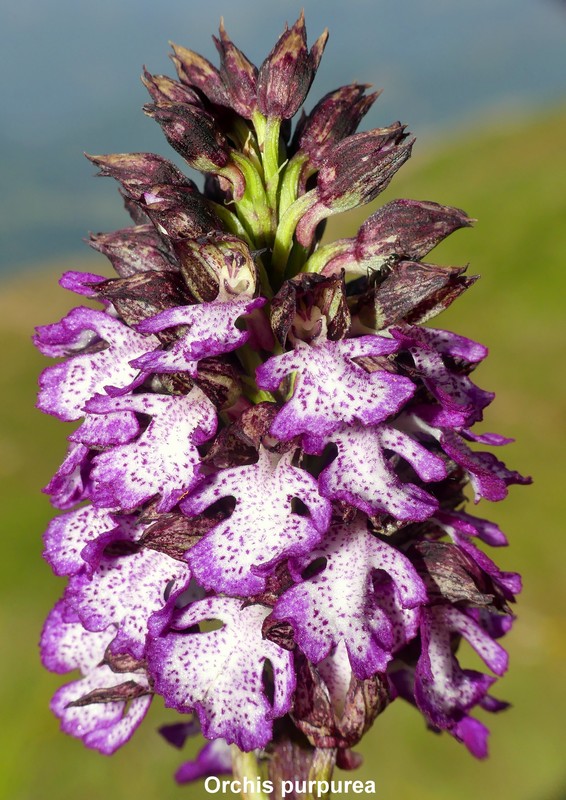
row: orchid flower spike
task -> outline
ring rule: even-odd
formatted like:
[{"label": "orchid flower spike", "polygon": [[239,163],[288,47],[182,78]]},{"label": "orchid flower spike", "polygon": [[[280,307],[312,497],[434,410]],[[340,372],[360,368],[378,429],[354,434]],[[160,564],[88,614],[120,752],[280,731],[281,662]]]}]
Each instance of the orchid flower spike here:
[{"label": "orchid flower spike", "polygon": [[[452,332],[422,326],[475,283],[462,266],[437,266],[423,259],[446,236],[472,222],[463,211],[428,201],[394,200],[375,211],[352,238],[319,244],[325,218],[375,199],[410,155],[413,141],[399,121],[362,133],[356,129],[377,95],[354,83],[330,92],[291,128],[319,67],[327,32],[309,48],[302,13],[257,69],[220,26],[218,67],[184,46],[172,46],[177,79],[143,72],[152,103],[144,107],[181,158],[204,175],[202,190],[167,159],[147,153],[88,156],[102,174],[117,180],[133,225],[117,232],[93,234],[90,244],[110,259],[118,277],[65,273],[62,285],[90,301],[57,322],[37,328],[35,343],[44,355],[60,359],[40,376],[39,409],[80,426],[69,435],[68,453],[46,490],[60,512],[45,532],[45,557],[57,575],[69,578],[64,594],[48,617],[40,640],[43,663],[57,673],[78,669],[82,674],[58,690],[51,705],[64,731],[103,753],[112,753],[130,739],[156,694],[181,716],[162,735],[178,746],[199,730],[209,741],[196,760],[180,766],[178,781],[228,774],[256,781],[260,797],[278,780],[331,779],[333,765],[353,769],[361,762],[351,749],[392,701],[401,698],[414,706],[433,730],[447,732],[481,759],[487,754],[487,729],[474,710],[500,711],[505,705],[489,692],[507,668],[507,655],[499,641],[514,621],[511,606],[522,585],[518,574],[500,570],[480,546],[504,546],[506,538],[496,525],[467,511],[467,485],[478,499],[502,500],[511,485],[531,482],[480,446],[503,445],[507,438],[472,430],[495,395],[475,385],[471,374],[488,353],[482,345]],[[477,651],[487,670],[461,667],[458,646],[464,639]]]}]

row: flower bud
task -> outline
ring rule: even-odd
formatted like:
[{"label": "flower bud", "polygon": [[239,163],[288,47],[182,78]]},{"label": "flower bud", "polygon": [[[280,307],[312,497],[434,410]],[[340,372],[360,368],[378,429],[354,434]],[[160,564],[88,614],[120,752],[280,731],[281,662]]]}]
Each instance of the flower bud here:
[{"label": "flower bud", "polygon": [[205,172],[214,171],[227,165],[229,158],[229,148],[213,117],[201,108],[189,104],[168,102],[157,105],[151,104],[144,106],[145,113],[159,123],[169,143],[193,168]]},{"label": "flower bud", "polygon": [[[110,279],[96,286],[99,296],[110,302],[126,323],[132,327],[171,306],[185,305],[193,302],[179,273],[171,271],[147,271],[135,274],[125,278]],[[167,339],[160,334],[158,338]]]},{"label": "flower bud", "polygon": [[163,75],[153,75],[144,68],[141,79],[155,103],[160,104],[167,102],[180,103],[185,103],[198,106],[202,105],[201,99],[197,93],[189,87],[185,86],[181,83]]},{"label": "flower bud", "polygon": [[413,141],[406,142],[405,126],[398,122],[388,127],[352,135],[341,141],[325,159],[318,174],[317,187],[321,202],[334,210],[342,211],[371,201],[384,189],[401,165],[409,158]]},{"label": "flower bud", "polygon": [[85,154],[88,159],[100,169],[98,175],[102,177],[110,176],[116,179],[130,196],[135,200],[139,200],[145,191],[155,184],[169,184],[189,187],[196,190],[196,185],[185,176],[168,160],[160,156],[150,153],[121,153],[123,154],[93,155]]},{"label": "flower bud", "polygon": [[310,161],[314,166],[319,166],[324,158],[338,142],[355,132],[360,121],[380,94],[378,91],[366,97],[365,91],[368,86],[360,84],[351,84],[328,93],[319,101],[310,114],[302,119],[295,133],[293,141],[294,147],[307,153]]},{"label": "flower bud", "polygon": [[356,236],[355,253],[357,259],[364,263],[376,256],[389,256],[393,254],[407,259],[420,259],[457,229],[471,225],[473,221],[460,209],[441,205],[436,203],[410,200],[395,200],[381,207],[364,222]]},{"label": "flower bud", "polygon": [[336,275],[325,277],[310,273],[301,273],[291,280],[285,282],[271,303],[271,323],[273,331],[280,344],[284,347],[289,334],[298,339],[309,342],[318,337],[324,330],[329,339],[336,340],[343,338],[349,329],[350,321],[350,313],[347,305],[343,275]]},{"label": "flower bud", "polygon": [[399,122],[389,127],[351,135],[339,142],[324,159],[317,176],[317,186],[313,193],[313,200],[296,227],[296,238],[303,247],[311,247],[319,223],[328,216],[348,210],[372,201],[388,184],[396,172],[410,156],[414,140],[405,142],[407,135]]},{"label": "flower bud", "polygon": [[256,95],[257,87],[256,88],[258,70],[247,58],[242,51],[235,46],[226,33],[222,20],[220,27],[220,40],[213,36],[213,39],[221,58],[220,74],[230,98],[230,106],[239,114],[245,118],[250,119],[257,105]]},{"label": "flower bud", "polygon": [[286,29],[260,68],[258,83],[258,107],[263,116],[284,119],[292,118],[305,100],[319,65],[329,33],[325,30],[312,47],[310,53],[307,48],[306,31],[303,11],[291,29]]},{"label": "flower bud", "polygon": [[141,208],[157,228],[159,232],[168,236],[174,241],[187,238],[194,238],[220,228],[220,221],[209,208],[204,197],[195,189],[189,186],[155,185],[144,193],[138,202]]},{"label": "flower bud", "polygon": [[171,57],[180,79],[183,84],[198,89],[213,103],[224,106],[230,106],[228,94],[220,73],[207,59],[192,51],[172,43],[174,53]]},{"label": "flower bud", "polygon": [[176,252],[180,260],[180,269],[191,292],[200,302],[209,302],[221,296],[232,297],[236,295],[244,295],[253,296],[256,286],[256,268],[249,249],[245,243],[237,237],[226,234],[207,239],[189,239],[176,244]]},{"label": "flower bud", "polygon": [[477,277],[462,277],[465,267],[445,267],[413,261],[399,261],[387,269],[378,282],[361,295],[352,308],[352,316],[357,318],[365,329],[378,330],[403,321],[414,323],[425,321],[449,307],[456,298],[474,283]]},{"label": "flower bud", "polygon": [[91,247],[107,256],[118,275],[123,278],[144,271],[158,271],[179,269],[174,255],[163,241],[152,224],[137,226],[120,230],[110,233],[91,234],[88,243]]}]

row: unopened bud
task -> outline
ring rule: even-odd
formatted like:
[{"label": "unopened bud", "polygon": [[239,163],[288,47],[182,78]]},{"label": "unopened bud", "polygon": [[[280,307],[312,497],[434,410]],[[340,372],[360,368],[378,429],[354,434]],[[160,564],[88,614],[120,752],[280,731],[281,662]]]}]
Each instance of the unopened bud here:
[{"label": "unopened bud", "polygon": [[258,83],[258,108],[264,116],[282,119],[289,119],[296,113],[305,100],[319,65],[328,35],[326,30],[308,52],[307,46],[306,31],[303,12],[291,29],[286,29],[260,68]]}]

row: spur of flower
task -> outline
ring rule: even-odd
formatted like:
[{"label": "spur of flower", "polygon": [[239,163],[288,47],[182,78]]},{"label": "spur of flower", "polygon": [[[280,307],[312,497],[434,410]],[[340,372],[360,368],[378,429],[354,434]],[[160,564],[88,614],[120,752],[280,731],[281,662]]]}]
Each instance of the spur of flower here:
[{"label": "spur of flower", "polygon": [[[458,334],[424,325],[475,283],[462,267],[439,267],[426,260],[428,252],[455,230],[472,224],[463,211],[428,201],[398,200],[383,205],[365,221],[355,237],[320,243],[326,218],[375,199],[411,154],[413,140],[400,122],[358,133],[359,123],[379,95],[356,83],[329,92],[293,125],[318,68],[328,35],[324,33],[308,49],[303,14],[279,39],[258,70],[234,44],[220,24],[218,68],[196,53],[173,44],[176,79],[143,71],[151,102],[145,108],[186,164],[205,175],[201,189],[169,160],[147,153],[88,156],[102,174],[116,179],[133,224],[120,231],[91,235],[90,244],[112,262],[117,278],[68,271],[61,280],[66,288],[100,304],[78,306],[59,322],[37,328],[35,342],[43,354],[60,359],[40,376],[39,409],[78,425],[70,435],[67,456],[45,490],[59,511],[44,534],[45,556],[56,574],[69,578],[64,594],[46,620],[41,640],[43,663],[56,673],[79,669],[83,676],[62,686],[51,703],[64,731],[103,753],[112,753],[131,737],[157,693],[181,716],[161,733],[177,747],[199,730],[210,740],[196,761],[180,766],[178,781],[225,773],[269,779],[330,777],[334,765],[353,770],[361,760],[351,749],[393,699],[413,704],[432,730],[448,732],[479,758],[486,756],[488,729],[474,715],[475,708],[496,712],[507,706],[490,692],[508,665],[500,640],[513,623],[511,605],[522,586],[518,574],[502,571],[483,549],[508,543],[498,526],[467,511],[468,486],[476,499],[502,500],[511,484],[530,482],[481,446],[504,445],[510,439],[473,430],[495,395],[475,385],[471,376],[487,348]],[[467,669],[457,655],[464,638],[485,662],[485,671]]]}]

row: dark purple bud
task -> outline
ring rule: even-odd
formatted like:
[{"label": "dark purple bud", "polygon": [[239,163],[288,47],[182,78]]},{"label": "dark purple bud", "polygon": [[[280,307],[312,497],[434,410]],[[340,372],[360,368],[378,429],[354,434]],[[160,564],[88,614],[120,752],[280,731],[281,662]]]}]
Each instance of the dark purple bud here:
[{"label": "dark purple bud", "polygon": [[187,162],[192,167],[203,172],[214,171],[225,166],[228,162],[230,151],[228,144],[212,115],[197,106],[181,103],[170,102],[157,105],[151,104],[144,106],[144,112],[159,123],[169,143]]},{"label": "dark purple bud", "polygon": [[378,674],[371,678],[362,681],[352,676],[345,698],[343,712],[338,716],[330,699],[328,691],[317,669],[302,655],[302,654],[296,653],[297,685],[292,717],[296,725],[307,737],[310,743],[315,747],[328,748],[332,747],[349,748],[357,744],[376,718],[387,706],[392,698],[392,692],[387,676]]},{"label": "dark purple bud", "polygon": [[195,91],[179,82],[162,75],[153,75],[144,68],[142,76],[142,81],[155,103],[160,104],[166,102],[181,103],[185,103],[198,106],[202,105],[201,98]]},{"label": "dark purple bud", "polygon": [[131,680],[115,686],[107,688],[96,689],[76,700],[69,703],[66,707],[80,707],[96,703],[128,702],[134,699],[145,695],[152,694],[151,691]]},{"label": "dark purple bud", "polygon": [[382,713],[394,696],[392,688],[386,675],[377,674],[369,679],[359,680],[353,676],[346,697],[343,715],[339,723],[340,732],[346,748],[355,745],[369,729],[378,715]]},{"label": "dark purple bud", "polygon": [[427,297],[407,315],[405,321],[411,324],[419,324],[424,323],[433,318],[449,307],[452,303],[457,298],[477,281],[480,276],[457,276],[453,278],[450,278],[446,285]]},{"label": "dark purple bud", "polygon": [[215,525],[224,517],[221,513],[208,517],[203,515],[193,518],[189,518],[179,512],[172,512],[165,514],[161,514],[156,521],[145,530],[139,542],[141,547],[164,553],[177,560],[184,561],[184,554],[195,544]]},{"label": "dark purple bud", "polygon": [[218,469],[225,469],[235,466],[242,466],[257,462],[259,448],[261,444],[269,450],[282,453],[296,447],[298,443],[294,440],[282,443],[272,437],[269,432],[272,423],[280,408],[277,404],[270,402],[260,402],[247,409],[230,425],[220,431],[202,462],[211,464]]},{"label": "dark purple bud", "polygon": [[441,267],[436,265],[410,261],[402,261],[381,269],[377,278],[366,292],[359,297],[356,304],[352,308],[352,315],[358,317],[365,327],[378,330],[403,321],[415,322],[416,317],[420,322],[426,315],[427,319],[449,306],[453,300],[474,282],[475,278],[461,278],[466,267]]},{"label": "dark purple bud", "polygon": [[[311,771],[316,750],[313,746],[302,737],[298,737],[296,730],[288,717],[276,720],[274,728],[275,734],[274,738],[269,744],[267,750],[268,758],[266,759],[269,779],[275,788],[272,796],[273,800],[281,800],[282,795],[281,788],[286,780],[287,781],[301,787],[302,783],[313,777]],[[293,790],[285,792],[288,800],[299,800],[305,796]]]},{"label": "dark purple bud", "polygon": [[163,157],[150,153],[122,153],[124,154],[93,155],[85,154],[88,159],[99,168],[99,176],[104,177],[108,176],[116,179],[134,200],[139,200],[144,192],[148,190],[153,184],[167,184],[193,187],[196,191],[196,185],[180,172],[175,165]]},{"label": "dark purple bud", "polygon": [[174,255],[152,225],[148,224],[120,230],[110,233],[91,234],[88,242],[91,247],[107,256],[118,275],[123,278],[142,272],[149,271],[178,270],[178,264]]},{"label": "dark purple bud", "polygon": [[302,119],[293,137],[293,146],[295,150],[300,149],[308,154],[310,162],[315,166],[319,166],[324,158],[337,143],[355,132],[361,120],[378,97],[380,92],[365,96],[367,85],[350,84],[327,94],[319,101],[310,114]]},{"label": "dark purple bud", "polygon": [[200,91],[213,103],[224,106],[230,106],[229,96],[219,71],[207,59],[192,51],[172,43],[174,53],[171,57],[174,63],[181,82]]},{"label": "dark purple bud", "polygon": [[410,156],[414,140],[404,141],[407,137],[402,124],[396,123],[389,127],[352,135],[340,141],[324,159],[317,176],[316,194],[312,203],[296,227],[296,238],[303,247],[310,247],[317,233],[317,227],[322,220],[332,214],[342,212],[370,202],[387,186],[397,171]]},{"label": "dark purple bud", "polygon": [[294,278],[285,282],[271,303],[271,321],[272,329],[280,344],[284,347],[289,333],[296,339],[309,342],[318,337],[321,333],[325,333],[328,339],[337,340],[345,337],[350,327],[350,313],[346,300],[346,294],[343,275],[323,276],[312,273],[301,273]]},{"label": "dark purple bud", "polygon": [[220,410],[226,409],[233,405],[241,395],[242,389],[240,381],[240,372],[230,362],[227,357],[218,357],[199,360],[197,377],[194,381],[214,404]]},{"label": "dark purple bud", "polygon": [[342,210],[370,202],[386,187],[397,170],[409,158],[413,141],[406,142],[405,126],[397,122],[389,127],[355,134],[339,142],[325,159],[318,174],[317,184],[320,201],[329,207]]},{"label": "dark purple bud", "polygon": [[175,244],[175,251],[179,259],[181,271],[192,295],[202,302],[209,302],[220,296],[235,296],[243,294],[253,296],[255,292],[257,278],[255,264],[248,246],[238,237],[228,234],[223,234],[212,237],[184,240]]},{"label": "dark purple bud", "polygon": [[199,191],[191,186],[154,185],[143,194],[139,202],[140,207],[159,231],[174,241],[187,238],[194,238],[206,234],[212,230],[220,230],[221,222],[212,211]]},{"label": "dark purple bud", "polygon": [[293,117],[305,100],[319,65],[329,32],[324,31],[309,52],[307,48],[306,31],[303,11],[298,19],[291,29],[286,29],[260,68],[258,82],[258,106],[261,113],[267,117],[286,119]]},{"label": "dark purple bud", "polygon": [[355,241],[355,256],[357,260],[366,261],[375,256],[387,256],[392,254],[404,259],[419,260],[456,229],[473,225],[473,221],[460,209],[441,205],[436,203],[410,200],[395,200],[383,206],[370,216],[360,228]]},{"label": "dark purple bud", "polygon": [[[182,277],[178,271],[145,271],[125,278],[111,279],[97,286],[97,290],[100,296],[112,303],[126,324],[132,327],[143,320],[156,315],[167,308],[190,304],[193,301],[188,292]],[[163,341],[170,341],[173,334],[169,331],[163,331],[156,335]]]},{"label": "dark purple bud", "polygon": [[133,672],[146,667],[146,661],[138,659],[126,653],[121,653],[117,654],[113,653],[109,645],[106,650],[101,664],[109,666],[112,671],[116,673],[122,673]]},{"label": "dark purple bud", "polygon": [[235,46],[226,33],[222,19],[220,26],[220,40],[213,36],[213,39],[221,58],[220,75],[230,97],[230,106],[240,115],[247,119],[251,117],[257,106],[257,81],[258,69],[247,58],[242,51]]},{"label": "dark purple bud", "polygon": [[425,584],[430,604],[449,602],[456,603],[464,601],[479,606],[488,606],[494,601],[494,594],[489,592],[490,587],[482,571],[472,559],[457,546],[448,542],[440,542],[422,541],[413,546],[416,552],[411,555],[411,560]]}]

